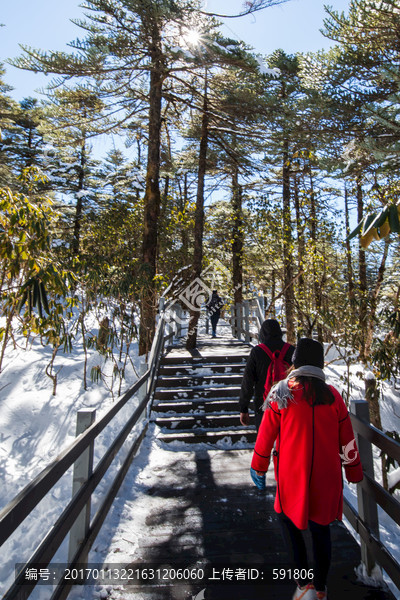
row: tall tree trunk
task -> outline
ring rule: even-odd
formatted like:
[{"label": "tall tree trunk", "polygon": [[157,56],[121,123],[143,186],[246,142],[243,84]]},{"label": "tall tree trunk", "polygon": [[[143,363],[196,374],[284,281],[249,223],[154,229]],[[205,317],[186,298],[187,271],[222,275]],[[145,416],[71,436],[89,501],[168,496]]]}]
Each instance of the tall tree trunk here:
[{"label": "tall tree trunk", "polygon": [[[170,178],[169,175],[166,175],[164,181],[164,187],[162,195],[160,198],[159,226],[159,230],[162,231],[164,226],[166,217],[168,210],[168,198],[170,182]],[[156,269],[159,262],[160,256],[160,245],[161,241],[159,235],[157,235],[157,241],[156,264]]]},{"label": "tall tree trunk", "polygon": [[144,211],[142,257],[142,285],[140,315],[139,355],[146,354],[150,349],[155,329],[156,303],[156,290],[155,286],[157,243],[158,235],[158,222],[160,207],[160,190],[159,186],[160,154],[161,113],[162,103],[162,88],[164,77],[164,67],[162,57],[160,32],[157,24],[153,24],[152,33],[152,44],[151,48],[152,68],[150,78],[149,103],[148,148],[146,183],[144,202]]},{"label": "tall tree trunk", "polygon": [[[276,273],[275,269],[273,269],[271,275],[271,294],[270,311],[269,309],[270,314],[274,317],[276,316],[276,308],[275,304],[276,288]],[[266,315],[264,316],[268,316],[270,315]]]},{"label": "tall tree trunk", "polygon": [[[361,360],[365,360],[365,329],[367,322],[367,275],[365,250],[361,247],[360,240],[359,243],[359,305],[360,355]],[[357,199],[357,203],[358,223],[363,219],[363,193],[361,176],[358,176],[356,181]]]},{"label": "tall tree trunk", "polygon": [[[198,168],[198,178],[195,217],[194,234],[193,273],[193,281],[200,277],[202,270],[203,248],[204,212],[204,194],[205,178],[207,166],[207,157],[209,130],[208,97],[208,80],[206,71],[202,114],[202,121]],[[186,343],[186,348],[190,350],[196,348],[197,338],[197,329],[200,312],[200,306],[196,306],[196,298],[192,296],[192,305],[196,307],[190,311],[190,316],[188,332],[188,337]],[[200,290],[194,290],[195,295]]]},{"label": "tall tree trunk", "polygon": [[299,180],[296,175],[294,178],[294,201],[296,218],[297,238],[298,266],[299,274],[297,287],[298,291],[298,306],[297,317],[299,322],[303,324],[303,317],[301,308],[305,299],[305,283],[303,274],[303,264],[305,253],[305,249],[304,226],[301,218],[300,209]]},{"label": "tall tree trunk", "polygon": [[345,215],[346,237],[346,249],[347,267],[346,271],[348,286],[348,298],[351,308],[354,307],[354,287],[353,274],[352,257],[350,240],[347,239],[350,233],[349,205],[348,204],[348,192],[346,184],[345,186],[344,194],[345,206]]},{"label": "tall tree trunk", "polygon": [[283,180],[282,194],[283,202],[283,248],[284,270],[284,291],[287,336],[287,341],[291,343],[295,343],[295,328],[294,319],[295,305],[293,279],[293,262],[292,239],[291,213],[290,198],[290,175],[289,152],[289,143],[286,139],[284,142],[283,163],[283,170],[282,168]]},{"label": "tall tree trunk", "polygon": [[243,299],[243,293],[242,289],[243,283],[243,248],[244,244],[243,235],[243,223],[242,200],[242,189],[239,183],[239,177],[238,166],[236,163],[232,176],[232,196],[233,218],[232,243],[232,256],[234,300],[234,305],[242,303]]},{"label": "tall tree trunk", "polygon": [[[183,191],[182,188],[181,182],[182,181],[178,180],[179,195],[179,209],[181,213],[186,215],[188,207],[189,202],[188,189],[188,175],[185,171],[183,181]],[[182,262],[185,266],[188,262],[189,250],[189,239],[188,230],[186,226],[186,221],[182,219],[182,224],[179,233],[181,241],[182,247]]]},{"label": "tall tree trunk", "polygon": [[73,256],[79,256],[80,250],[80,236],[82,219],[83,205],[83,198],[81,193],[84,189],[85,177],[86,153],[86,143],[84,140],[81,146],[79,170],[78,183],[78,196],[76,205],[74,221],[74,225],[72,246],[72,250]]},{"label": "tall tree trunk", "polygon": [[313,270],[313,286],[315,310],[316,311],[317,327],[318,340],[321,344],[323,341],[323,331],[320,319],[322,304],[322,275],[320,281],[317,272],[317,226],[316,203],[316,199],[313,182],[312,172],[310,167],[309,175],[310,181],[310,209],[311,231],[311,235]]},{"label": "tall tree trunk", "polygon": [[[189,237],[188,230],[185,224],[183,224],[182,229],[181,236],[183,251],[183,256],[185,261],[184,264],[187,264],[187,260],[189,255]],[[183,205],[181,210],[186,212],[188,210],[189,202],[188,177],[188,174],[189,173],[185,172],[184,177],[184,186]]]}]

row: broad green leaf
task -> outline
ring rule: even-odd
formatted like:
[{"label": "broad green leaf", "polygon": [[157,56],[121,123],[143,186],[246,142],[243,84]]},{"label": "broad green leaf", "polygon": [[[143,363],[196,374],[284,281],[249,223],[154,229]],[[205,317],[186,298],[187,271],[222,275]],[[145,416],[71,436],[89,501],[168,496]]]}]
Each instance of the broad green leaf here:
[{"label": "broad green leaf", "polygon": [[400,224],[399,220],[398,207],[395,205],[391,205],[389,208],[389,220],[390,228],[393,233],[400,233]]},{"label": "broad green leaf", "polygon": [[372,222],[368,229],[365,233],[367,233],[371,228],[375,228],[377,229],[383,225],[386,220],[388,216],[389,211],[389,207],[386,207],[380,211]]},{"label": "broad green leaf", "polygon": [[358,224],[356,227],[349,235],[349,236],[345,239],[349,241],[355,237],[360,233],[363,226],[364,220],[363,218]]},{"label": "broad green leaf", "polygon": [[364,219],[364,221],[361,236],[365,236],[371,227],[372,224],[377,217],[376,213],[369,213]]}]

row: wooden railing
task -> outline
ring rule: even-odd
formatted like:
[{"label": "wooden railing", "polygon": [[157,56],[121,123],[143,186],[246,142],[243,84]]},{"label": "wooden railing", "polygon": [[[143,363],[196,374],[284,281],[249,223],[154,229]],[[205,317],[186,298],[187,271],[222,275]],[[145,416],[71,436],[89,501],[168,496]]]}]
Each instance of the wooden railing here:
[{"label": "wooden railing", "polygon": [[[38,582],[34,580],[27,582],[24,576],[27,569],[38,564],[43,568],[47,567],[58,549],[82,512],[89,512],[89,519],[83,519],[85,530],[74,537],[79,540],[68,561],[68,566],[85,563],[88,552],[98,534],[116,495],[147,431],[156,378],[161,358],[165,344],[178,334],[181,324],[167,323],[163,314],[159,318],[148,362],[140,378],[119,401],[98,420],[94,422],[83,432],[50,464],[29,483],[0,513],[0,546],[9,538],[72,465],[78,461],[85,453],[93,455],[94,442],[98,436],[134,395],[138,395],[139,402],[132,414],[97,465],[94,471],[89,473],[61,514],[40,543],[29,560],[24,564],[14,582],[4,596],[2,600],[22,600],[27,599]],[[90,521],[90,503],[92,494],[105,475],[108,469],[133,428],[139,421],[143,424],[141,432],[130,446],[125,459],[109,488],[106,496],[93,518]],[[61,579],[52,595],[51,600],[66,598],[72,585]],[[143,418],[145,410],[148,414]]]},{"label": "wooden railing", "polygon": [[249,344],[254,342],[257,343],[259,330],[264,320],[264,297],[257,297],[250,300],[245,301],[241,304],[232,305],[230,320],[232,331],[232,336]]},{"label": "wooden railing", "polygon": [[374,473],[372,444],[400,463],[400,444],[370,424],[369,405],[365,400],[351,401],[351,419],[356,438],[364,473],[364,480],[357,485],[357,495],[358,513],[348,500],[344,498],[344,514],[354,529],[360,535],[361,547],[361,558],[369,575],[376,564],[384,569],[395,585],[400,589],[400,564],[393,556],[389,550],[380,540],[379,528],[378,505],[396,524],[400,526],[400,502],[389,493],[375,480]]}]

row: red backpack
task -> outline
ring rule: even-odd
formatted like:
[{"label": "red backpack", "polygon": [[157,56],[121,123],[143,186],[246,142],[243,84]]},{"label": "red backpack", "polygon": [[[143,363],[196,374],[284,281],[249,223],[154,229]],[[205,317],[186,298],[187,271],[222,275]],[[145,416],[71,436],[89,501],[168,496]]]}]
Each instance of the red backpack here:
[{"label": "red backpack", "polygon": [[264,390],[263,399],[265,400],[270,390],[274,384],[286,378],[290,366],[291,365],[284,360],[285,354],[290,347],[290,343],[285,343],[281,350],[271,351],[265,344],[261,343],[258,347],[262,348],[271,360],[268,370]]}]

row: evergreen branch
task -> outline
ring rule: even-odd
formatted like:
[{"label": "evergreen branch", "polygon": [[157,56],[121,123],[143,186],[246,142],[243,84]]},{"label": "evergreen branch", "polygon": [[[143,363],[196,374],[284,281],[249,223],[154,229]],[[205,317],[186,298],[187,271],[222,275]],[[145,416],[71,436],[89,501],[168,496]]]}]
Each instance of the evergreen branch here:
[{"label": "evergreen branch", "polygon": [[216,13],[205,11],[199,11],[199,13],[205,15],[209,17],[224,18],[238,18],[249,15],[262,10],[269,7],[282,4],[288,0],[248,0],[243,4],[247,5],[247,9],[237,14],[226,14]]}]

